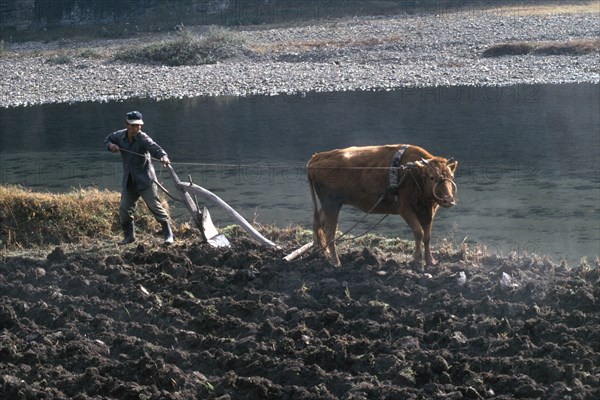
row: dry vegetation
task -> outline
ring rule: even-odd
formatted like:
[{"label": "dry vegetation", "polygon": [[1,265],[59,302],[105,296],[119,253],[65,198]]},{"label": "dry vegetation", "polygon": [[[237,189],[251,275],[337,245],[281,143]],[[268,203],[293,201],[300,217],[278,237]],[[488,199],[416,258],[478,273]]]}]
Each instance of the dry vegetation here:
[{"label": "dry vegetation", "polygon": [[[92,251],[98,254],[115,252],[115,242],[120,238],[121,230],[118,219],[119,193],[106,190],[90,189],[74,189],[70,192],[61,194],[36,192],[19,186],[0,186],[0,245],[6,254],[35,256],[36,253],[45,254],[57,245],[73,251]],[[398,254],[398,262],[409,260],[414,248],[414,242],[396,238],[389,238],[370,233],[353,239],[350,234],[349,239],[341,240],[339,244],[341,251],[349,251],[355,246],[372,248],[376,252],[390,252]],[[282,227],[253,221],[253,225],[264,235],[279,244],[294,249],[312,241],[312,231],[297,224]],[[136,213],[137,244],[142,243],[151,247],[158,243],[155,236],[158,226],[145,205],[140,199]],[[201,242],[200,233],[187,221],[175,221],[174,228],[178,242],[192,244]],[[248,235],[237,225],[220,227],[220,232],[232,240],[247,239]],[[447,253],[455,251],[455,245],[447,238],[440,247],[439,251]],[[168,204],[163,200],[163,205],[168,208]]]},{"label": "dry vegetation", "polygon": [[[29,248],[42,245],[68,243],[82,243],[90,239],[112,238],[115,234],[120,234],[120,228],[118,219],[119,193],[94,189],[74,189],[70,192],[64,194],[42,193],[34,192],[18,186],[0,186],[0,245],[9,248]],[[147,208],[141,203],[136,212],[136,226],[143,230],[154,228],[155,223]]]},{"label": "dry vegetation", "polygon": [[178,38],[159,42],[136,48],[129,48],[119,51],[114,57],[119,60],[137,63],[158,63],[172,66],[213,64],[220,60],[232,57],[243,53],[245,49],[245,39],[240,35],[228,29],[217,27],[211,27],[205,35],[199,38],[186,28],[182,28],[178,33]]},{"label": "dry vegetation", "polygon": [[504,6],[491,8],[489,11],[500,15],[525,16],[539,15],[540,16],[558,14],[598,13],[600,13],[600,2],[596,0],[592,1],[579,3],[560,3],[558,2],[554,4],[534,4],[531,2],[516,2],[517,4],[513,6]]},{"label": "dry vegetation", "polygon": [[528,54],[549,56],[547,55],[580,55],[594,53],[600,53],[600,39],[595,38],[593,39],[582,39],[566,41],[530,42],[514,42],[497,44],[485,50],[482,55],[485,57],[493,57],[517,55],[528,55]]},{"label": "dry vegetation", "polygon": [[[101,45],[94,44],[88,40],[79,41],[62,39],[56,42],[58,47],[52,45],[46,50],[33,51],[33,55],[43,56],[50,64],[67,64],[78,58],[115,59],[128,62],[141,63],[153,63],[173,66],[210,64],[235,56],[248,53],[261,54],[293,51],[302,52],[338,48],[374,46],[402,41],[402,37],[395,35],[357,39],[348,38],[266,43],[253,43],[241,32],[224,27],[205,27],[176,25],[174,36],[172,31],[167,33],[147,33],[134,39],[133,37],[114,43],[105,42]],[[400,9],[386,8],[386,15],[410,11],[446,13],[468,13],[515,17],[540,16],[559,14],[600,14],[600,1],[593,1],[582,3],[565,3],[547,4],[525,3],[510,6],[484,7],[480,9],[471,4],[435,8],[413,9],[404,7]],[[600,39],[590,38],[561,42],[522,42],[500,43],[486,50],[482,56],[488,57],[529,54],[544,55],[576,55],[600,52]],[[0,41],[0,57],[17,57],[21,52],[15,52],[4,41]],[[255,25],[252,29],[270,29],[281,24]],[[291,21],[290,25],[299,25],[302,21]],[[326,18],[320,22],[331,23]]]},{"label": "dry vegetation", "polygon": [[292,52],[301,51],[299,52],[318,50],[333,48],[346,48],[359,47],[376,46],[385,44],[401,42],[403,38],[399,35],[389,35],[382,37],[372,37],[357,39],[350,38],[337,40],[333,40],[329,39],[325,40],[299,41],[281,43],[281,42],[262,44],[252,44],[251,50],[259,54],[264,53]]}]

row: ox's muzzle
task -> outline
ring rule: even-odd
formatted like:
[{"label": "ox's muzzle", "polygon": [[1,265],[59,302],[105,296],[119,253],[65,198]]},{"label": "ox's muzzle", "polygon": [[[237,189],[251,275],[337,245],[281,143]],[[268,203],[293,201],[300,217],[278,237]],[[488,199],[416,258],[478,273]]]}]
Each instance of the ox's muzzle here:
[{"label": "ox's muzzle", "polygon": [[[456,204],[456,200],[457,186],[453,180],[449,178],[442,177],[435,185],[433,189],[433,195],[437,201],[440,206],[447,208],[451,207]],[[441,190],[443,193],[438,196],[438,187],[443,183]],[[450,182],[448,183],[444,182]]]}]

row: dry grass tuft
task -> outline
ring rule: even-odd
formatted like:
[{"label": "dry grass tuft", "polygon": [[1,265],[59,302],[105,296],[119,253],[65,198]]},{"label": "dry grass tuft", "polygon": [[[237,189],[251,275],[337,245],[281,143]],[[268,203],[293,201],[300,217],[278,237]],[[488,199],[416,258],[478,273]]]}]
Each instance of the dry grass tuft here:
[{"label": "dry grass tuft", "polygon": [[[81,243],[90,238],[108,238],[120,233],[120,226],[118,218],[119,193],[94,189],[74,189],[70,192],[63,194],[39,193],[17,186],[0,186],[0,245],[10,248],[29,248],[43,245],[69,243]],[[155,221],[145,206],[139,205],[136,217],[136,226],[143,230],[147,230],[155,225]]]},{"label": "dry grass tuft", "polygon": [[306,52],[316,50],[322,50],[340,48],[348,48],[369,47],[393,43],[401,42],[402,38],[398,35],[389,35],[380,38],[376,37],[357,39],[352,38],[337,40],[323,40],[303,41],[280,43],[273,43],[265,45],[259,44],[252,46],[251,50],[258,54],[269,53],[296,52]]},{"label": "dry grass tuft", "polygon": [[561,42],[557,41],[547,42],[516,42],[497,44],[485,50],[482,54],[483,57],[498,57],[505,56],[526,55],[530,54],[535,55],[579,55],[596,53],[600,53],[600,39],[594,38],[592,39],[580,39]]},{"label": "dry grass tuft", "polygon": [[518,2],[517,5],[511,6],[509,5],[497,7],[493,7],[489,10],[500,15],[523,16],[542,16],[560,14],[575,14],[598,13],[600,12],[600,3],[596,0],[595,1],[572,3],[539,4],[531,2]]},{"label": "dry grass tuft", "polygon": [[118,60],[134,63],[155,63],[172,66],[213,64],[219,61],[242,54],[245,50],[245,38],[233,31],[220,27],[211,27],[203,38],[199,38],[187,29],[180,30],[178,39],[149,44],[140,48],[131,48],[123,49],[114,56]]}]

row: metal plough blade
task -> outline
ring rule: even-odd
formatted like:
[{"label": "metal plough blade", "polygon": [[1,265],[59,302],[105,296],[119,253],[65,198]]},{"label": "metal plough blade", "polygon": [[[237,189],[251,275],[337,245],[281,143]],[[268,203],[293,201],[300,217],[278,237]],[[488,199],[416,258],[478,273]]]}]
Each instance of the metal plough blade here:
[{"label": "metal plough blade", "polygon": [[205,206],[202,213],[202,229],[208,243],[214,247],[230,247],[230,243],[228,239],[222,234],[220,234],[214,225],[210,216],[208,209]]}]

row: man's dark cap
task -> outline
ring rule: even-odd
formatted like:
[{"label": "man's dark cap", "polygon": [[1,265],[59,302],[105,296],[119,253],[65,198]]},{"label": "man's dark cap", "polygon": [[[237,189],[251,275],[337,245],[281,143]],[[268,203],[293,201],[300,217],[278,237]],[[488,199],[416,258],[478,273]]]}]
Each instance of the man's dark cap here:
[{"label": "man's dark cap", "polygon": [[131,111],[126,114],[126,121],[128,124],[143,125],[144,123],[142,118],[142,114],[138,111]]}]

